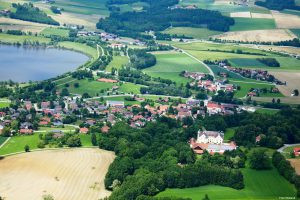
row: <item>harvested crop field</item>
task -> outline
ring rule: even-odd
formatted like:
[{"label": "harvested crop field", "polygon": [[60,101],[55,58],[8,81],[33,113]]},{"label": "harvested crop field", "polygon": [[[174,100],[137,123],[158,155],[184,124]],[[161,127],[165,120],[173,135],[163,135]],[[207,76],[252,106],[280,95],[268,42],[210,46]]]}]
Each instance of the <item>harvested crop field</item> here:
[{"label": "harvested crop field", "polygon": [[254,18],[270,19],[274,18],[273,17],[271,14],[261,13],[251,13],[251,17]]},{"label": "harvested crop field", "polygon": [[45,195],[51,195],[56,200],[66,200],[99,199],[110,195],[109,191],[105,190],[104,185],[104,179],[109,166],[114,160],[114,153],[98,149],[87,149],[81,148],[79,149],[72,149],[56,150],[40,151],[15,155],[7,157],[0,161],[0,195],[6,199],[40,200]]},{"label": "harvested crop field", "polygon": [[273,30],[259,30],[245,31],[229,32],[215,36],[213,37],[215,38],[221,39],[223,40],[238,41],[255,42],[253,41],[260,42],[274,42],[290,40],[296,38],[296,36],[289,31],[284,29],[275,29]]},{"label": "harvested crop field", "polygon": [[251,13],[249,12],[232,12],[234,13],[230,13],[230,17],[243,18],[251,18]]},{"label": "harvested crop field", "polygon": [[293,167],[294,167],[297,174],[300,175],[300,159],[288,159]]},{"label": "harvested crop field", "polygon": [[300,17],[296,15],[281,13],[277,11],[272,11],[273,18],[274,18],[278,29],[279,28],[300,28]]},{"label": "harvested crop field", "polygon": [[24,32],[29,32],[38,33],[40,32],[47,27],[49,27],[49,25],[32,22],[24,21],[21,20],[8,18],[4,17],[0,17],[0,29],[4,30],[2,31],[11,30],[20,30]]},{"label": "harvested crop field", "polygon": [[286,96],[290,96],[292,91],[295,89],[298,89],[300,92],[300,72],[288,72],[272,71],[270,73],[280,80],[284,82],[285,80],[287,83],[287,85],[285,86],[278,86],[278,88],[282,94],[283,94]]}]

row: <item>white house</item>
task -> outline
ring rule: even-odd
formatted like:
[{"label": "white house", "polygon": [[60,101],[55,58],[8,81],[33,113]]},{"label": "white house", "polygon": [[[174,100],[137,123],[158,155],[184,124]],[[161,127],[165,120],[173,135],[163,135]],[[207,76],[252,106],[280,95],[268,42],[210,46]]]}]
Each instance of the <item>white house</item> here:
[{"label": "white house", "polygon": [[212,144],[222,144],[224,139],[224,134],[223,132],[209,131],[200,131],[199,129],[197,137],[197,141],[196,141],[197,143]]}]

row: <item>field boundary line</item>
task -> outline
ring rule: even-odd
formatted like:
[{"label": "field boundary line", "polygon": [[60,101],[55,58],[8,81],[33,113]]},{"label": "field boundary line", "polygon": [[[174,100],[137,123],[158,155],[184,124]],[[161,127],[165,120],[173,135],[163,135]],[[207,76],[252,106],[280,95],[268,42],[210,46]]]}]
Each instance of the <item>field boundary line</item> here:
[{"label": "field boundary line", "polygon": [[251,84],[255,84],[270,85],[271,86],[272,84],[272,86],[276,85],[276,84],[265,82],[260,83],[258,82],[243,81],[230,80],[230,82],[245,83]]},{"label": "field boundary line", "polygon": [[22,151],[6,154],[0,155],[0,157],[6,157],[20,154],[33,152],[46,151],[60,150],[71,149],[77,149],[92,148],[96,148],[101,150],[105,150],[103,149],[101,149],[97,146],[85,146],[83,147],[69,147],[55,148],[51,148],[35,149],[31,150],[28,152]]},{"label": "field boundary line", "polygon": [[12,138],[11,137],[7,138],[0,146],[0,149]]}]

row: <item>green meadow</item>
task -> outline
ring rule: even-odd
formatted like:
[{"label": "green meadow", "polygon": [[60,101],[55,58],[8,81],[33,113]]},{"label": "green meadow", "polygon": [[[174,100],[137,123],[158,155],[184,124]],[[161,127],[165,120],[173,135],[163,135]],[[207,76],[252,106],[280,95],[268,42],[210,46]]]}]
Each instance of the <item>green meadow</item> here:
[{"label": "green meadow", "polygon": [[48,38],[46,38],[38,36],[23,35],[19,36],[17,35],[13,35],[2,33],[0,33],[0,42],[15,43],[19,42],[20,43],[24,42],[25,40],[30,41],[32,42],[37,41],[41,43],[49,43],[51,40]]},{"label": "green meadow", "polygon": [[[68,84],[71,85],[67,88],[70,93],[74,94],[78,94],[82,95],[83,93],[87,93],[91,96],[95,96],[100,93],[101,90],[105,90],[110,89],[116,84],[110,83],[99,82],[97,81],[85,79],[81,80],[76,80],[75,78],[75,81]],[[79,87],[77,88],[74,87],[74,83],[79,83]],[[64,84],[59,86],[60,89],[65,88],[65,86]]]},{"label": "green meadow", "polygon": [[[234,95],[237,98],[241,98],[245,97],[251,88],[259,89],[266,88],[269,90],[271,87],[275,87],[275,86],[269,83],[259,82],[247,82],[230,80],[229,82],[232,84],[238,85],[240,86],[240,90],[237,90]],[[262,93],[259,95],[262,97],[282,97],[284,96],[280,93],[269,93],[269,92],[264,94]]]},{"label": "green meadow", "polygon": [[4,155],[6,154],[20,152],[24,151],[24,149],[25,145],[29,145],[30,149],[31,150],[36,149],[39,141],[38,133],[33,135],[15,136],[10,139],[4,146],[0,148],[0,155]]},{"label": "green meadow", "polygon": [[45,28],[40,34],[47,36],[56,35],[56,36],[67,37],[69,36],[69,30],[67,29],[57,28],[47,27],[49,28]]},{"label": "green meadow", "polygon": [[94,48],[87,45],[75,42],[63,41],[65,42],[60,42],[59,41],[58,46],[68,49],[84,53],[94,59],[97,59],[98,57],[98,53],[97,49]]},{"label": "green meadow", "polygon": [[124,101],[124,104],[128,106],[135,105],[140,105],[140,102],[138,101],[129,101],[125,100],[125,97],[129,97],[127,96],[120,96],[116,97],[108,97],[104,98],[104,99],[103,103],[107,101]]},{"label": "green meadow", "polygon": [[251,58],[233,58],[228,60],[231,65],[235,67],[269,67],[265,65],[254,58],[250,59]]},{"label": "green meadow", "polygon": [[272,29],[276,29],[276,24],[274,20],[275,19],[266,19],[248,18],[234,18],[235,22],[235,24],[234,25],[230,27],[230,31],[239,31],[258,30],[263,30]]},{"label": "green meadow", "polygon": [[235,128],[227,128],[224,134],[224,139],[225,141],[229,141],[234,135],[235,131]]},{"label": "green meadow", "polygon": [[299,38],[300,38],[300,29],[289,29]]},{"label": "green meadow", "polygon": [[128,64],[129,60],[128,57],[124,56],[113,56],[113,60],[110,62],[106,68],[106,71],[112,72],[111,71],[113,67],[117,69],[119,69],[124,65]]},{"label": "green meadow", "polygon": [[192,58],[182,53],[164,53],[160,54],[155,54],[155,55],[157,59],[157,63],[155,66],[145,69],[144,72],[150,75],[150,76],[163,78],[172,80],[179,84],[188,82],[188,79],[184,78],[180,76],[180,73],[185,70],[193,72],[201,72],[208,73],[208,71],[203,65]]},{"label": "green meadow", "polygon": [[67,0],[69,1],[61,0],[56,0],[54,4],[54,5],[62,8],[67,12],[75,13],[80,14],[92,15],[94,14],[108,16],[109,14],[109,12],[105,5],[106,1],[107,0]]},{"label": "green meadow", "polygon": [[217,31],[213,31],[206,28],[202,28],[184,27],[174,27],[172,28],[166,29],[166,30],[162,32],[164,33],[173,35],[177,34],[178,35],[182,35],[195,38],[196,39],[209,39],[210,36],[221,34],[222,32]]},{"label": "green meadow", "polygon": [[178,189],[167,189],[166,191],[162,192],[157,195],[159,197],[174,197],[191,198],[192,200],[196,200],[203,199],[206,193],[210,199],[217,200],[274,200],[280,197],[289,197],[295,199],[296,191],[293,185],[291,184],[278,173],[276,169],[258,171],[246,168],[241,171],[244,176],[245,188],[241,190],[237,190],[227,187],[212,185],[202,186],[194,188]]},{"label": "green meadow", "polygon": [[2,108],[9,107],[10,103],[8,102],[0,102],[0,108]]},{"label": "green meadow", "polygon": [[128,93],[136,94],[140,94],[140,88],[144,85],[140,85],[128,82],[126,82],[122,84],[119,87],[119,91],[127,94]]},{"label": "green meadow", "polygon": [[[241,46],[235,45],[236,46],[226,44],[222,44],[199,42],[193,43],[172,43],[173,46],[180,48],[184,50],[197,58],[201,60],[220,60],[227,59],[233,66],[238,67],[245,67],[260,68],[268,70],[300,70],[300,60],[292,57],[286,56],[282,56],[277,54],[256,49],[249,48]],[[271,67],[266,66],[255,59],[263,57],[267,57],[274,58],[279,62],[281,66],[279,68]],[[242,50],[243,52],[261,54],[263,55],[259,55],[239,54],[230,52],[228,51],[232,51],[236,52],[238,50]]]}]

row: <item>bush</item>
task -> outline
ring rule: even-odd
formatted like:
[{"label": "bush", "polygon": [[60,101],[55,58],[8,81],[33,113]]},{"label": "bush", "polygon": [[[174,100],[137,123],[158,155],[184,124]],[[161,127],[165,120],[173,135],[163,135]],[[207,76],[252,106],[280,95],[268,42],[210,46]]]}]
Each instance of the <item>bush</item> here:
[{"label": "bush", "polygon": [[254,169],[260,170],[269,169],[271,168],[271,160],[268,155],[267,155],[265,150],[261,149],[254,149],[250,152],[249,157],[249,163],[251,168]]},{"label": "bush", "polygon": [[30,150],[30,149],[29,145],[25,145],[24,147],[24,151],[27,152],[31,151]]}]

